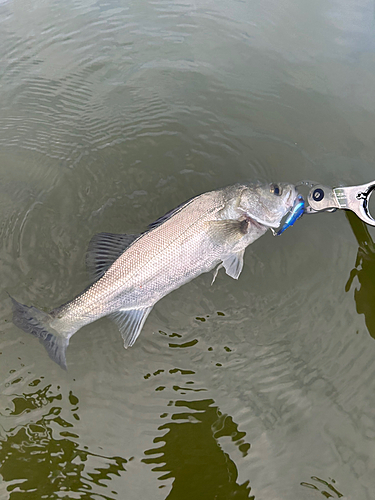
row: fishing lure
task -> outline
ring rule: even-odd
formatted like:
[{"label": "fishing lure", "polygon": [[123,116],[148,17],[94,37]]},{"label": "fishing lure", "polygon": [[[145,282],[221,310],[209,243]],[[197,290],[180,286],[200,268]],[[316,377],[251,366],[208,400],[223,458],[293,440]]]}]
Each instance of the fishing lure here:
[{"label": "fishing lure", "polygon": [[305,203],[304,199],[302,195],[298,195],[293,206],[291,211],[285,221],[283,225],[276,233],[277,236],[282,234],[287,228],[291,226],[304,214],[305,210]]}]

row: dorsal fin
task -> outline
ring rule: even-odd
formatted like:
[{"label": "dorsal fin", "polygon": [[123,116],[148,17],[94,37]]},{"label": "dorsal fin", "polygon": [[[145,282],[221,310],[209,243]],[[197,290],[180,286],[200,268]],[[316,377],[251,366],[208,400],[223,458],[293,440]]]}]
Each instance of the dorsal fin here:
[{"label": "dorsal fin", "polygon": [[104,233],[104,232],[95,235],[90,241],[86,257],[86,265],[91,277],[95,280],[100,279],[107,270],[120,256],[140,235],[138,234],[122,234]]},{"label": "dorsal fin", "polygon": [[192,202],[195,198],[196,197],[193,197],[179,205],[162,216],[150,224],[148,225],[148,229],[153,229],[159,226],[169,219],[183,208]]}]

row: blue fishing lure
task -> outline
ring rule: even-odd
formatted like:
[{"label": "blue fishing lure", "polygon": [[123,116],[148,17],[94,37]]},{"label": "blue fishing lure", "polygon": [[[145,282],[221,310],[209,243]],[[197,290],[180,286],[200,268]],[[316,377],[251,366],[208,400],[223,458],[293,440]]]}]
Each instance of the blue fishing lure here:
[{"label": "blue fishing lure", "polygon": [[276,234],[277,236],[282,234],[288,227],[293,225],[304,213],[305,211],[305,203],[304,199],[302,195],[298,195],[293,206],[291,211],[285,221],[283,225],[278,231]]}]

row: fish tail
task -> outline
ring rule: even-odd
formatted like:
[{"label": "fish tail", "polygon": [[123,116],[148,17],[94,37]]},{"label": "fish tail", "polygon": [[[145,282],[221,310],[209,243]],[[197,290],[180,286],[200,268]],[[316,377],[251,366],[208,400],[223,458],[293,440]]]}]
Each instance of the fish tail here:
[{"label": "fish tail", "polygon": [[16,326],[24,331],[33,335],[38,338],[46,350],[51,359],[56,362],[59,366],[65,370],[67,369],[66,362],[66,349],[69,343],[69,339],[61,335],[54,329],[50,325],[53,318],[52,315],[42,311],[32,306],[30,307],[22,304],[11,297],[13,305],[13,322]]}]

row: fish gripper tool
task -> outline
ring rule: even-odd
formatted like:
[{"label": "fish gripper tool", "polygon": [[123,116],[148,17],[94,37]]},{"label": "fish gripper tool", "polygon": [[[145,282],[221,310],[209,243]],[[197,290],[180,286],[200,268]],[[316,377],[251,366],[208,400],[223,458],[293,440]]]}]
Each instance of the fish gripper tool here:
[{"label": "fish gripper tool", "polygon": [[318,184],[314,185],[310,190],[307,198],[308,204],[305,209],[305,213],[311,214],[325,211],[332,212],[338,209],[351,210],[364,222],[375,227],[375,220],[371,215],[369,211],[369,200],[372,193],[375,189],[375,180],[366,184],[356,186],[338,187],[333,188]]}]

